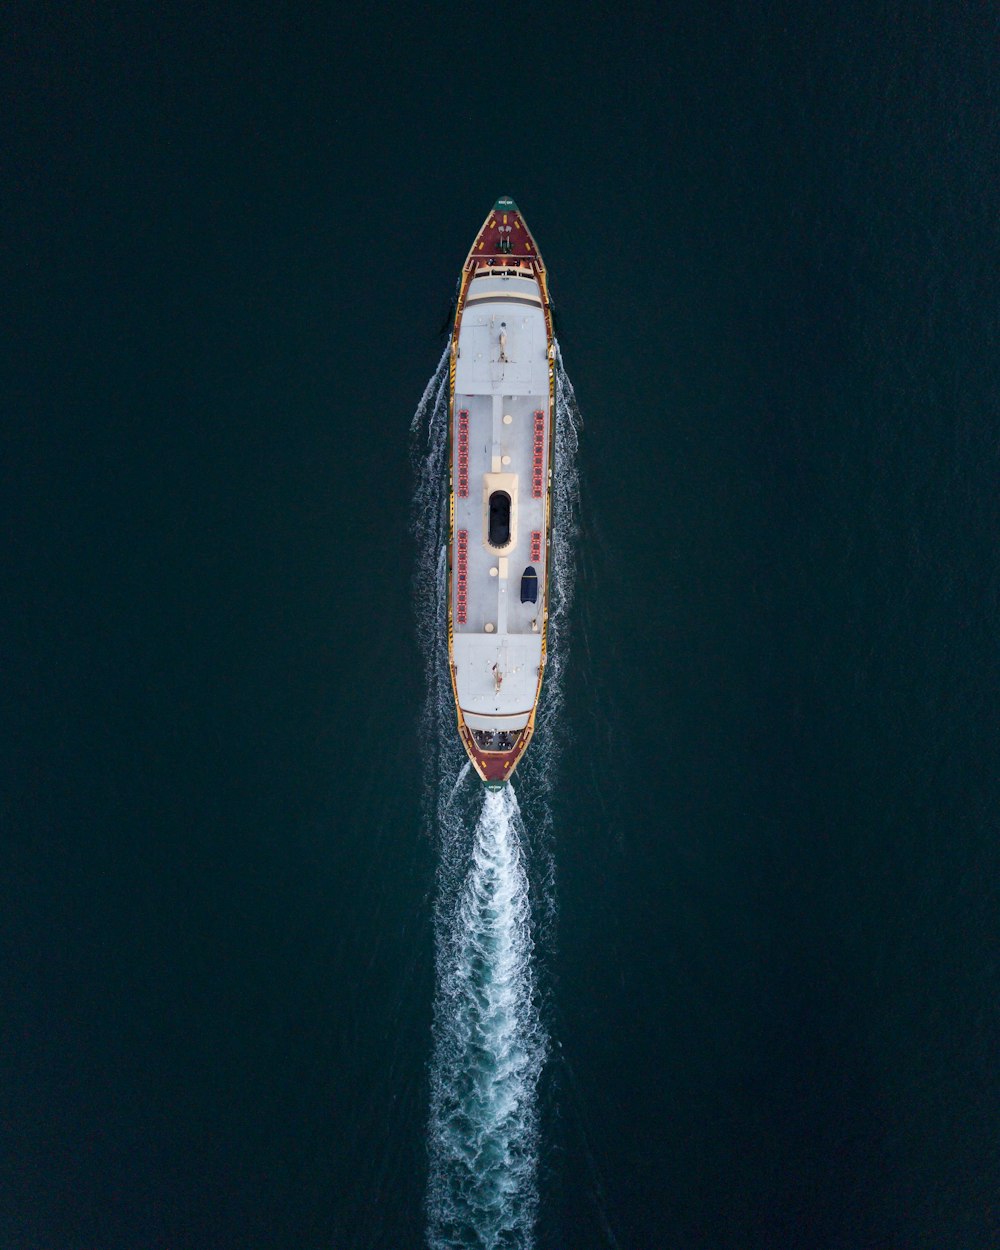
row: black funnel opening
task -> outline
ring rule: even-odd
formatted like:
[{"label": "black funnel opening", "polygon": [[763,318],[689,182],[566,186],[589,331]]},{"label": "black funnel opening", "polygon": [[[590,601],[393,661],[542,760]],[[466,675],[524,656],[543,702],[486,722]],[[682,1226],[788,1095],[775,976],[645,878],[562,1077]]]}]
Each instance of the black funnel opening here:
[{"label": "black funnel opening", "polygon": [[512,505],[510,496],[505,491],[495,491],[489,497],[489,539],[490,545],[496,548],[502,548],[509,543],[511,535],[511,511]]}]

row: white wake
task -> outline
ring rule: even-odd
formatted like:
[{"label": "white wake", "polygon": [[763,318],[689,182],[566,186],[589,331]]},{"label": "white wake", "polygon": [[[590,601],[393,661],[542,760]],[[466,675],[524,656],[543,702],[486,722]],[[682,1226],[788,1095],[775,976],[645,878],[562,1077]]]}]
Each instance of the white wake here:
[{"label": "white wake", "polygon": [[444,890],[438,919],[438,992],[435,1010],[429,1137],[431,1167],[428,1190],[429,1240],[432,1247],[518,1247],[530,1245],[537,1207],[538,1125],[537,1086],[548,1043],[541,1023],[533,973],[530,908],[517,801],[509,784],[500,792],[480,791],[481,810],[470,841],[461,835],[468,824],[458,814],[449,840],[464,843],[469,866],[458,889]]},{"label": "white wake", "polygon": [[416,591],[419,638],[424,655],[427,689],[422,725],[426,764],[425,819],[438,851],[435,912],[436,984],[428,1141],[427,1240],[431,1249],[481,1247],[485,1250],[530,1250],[538,1208],[539,1115],[537,1086],[549,1049],[536,957],[549,946],[555,913],[551,797],[560,746],[568,612],[572,602],[579,485],[575,459],[581,422],[571,386],[557,351],[556,462],[547,664],[535,735],[514,781],[498,792],[488,792],[478,783],[459,741],[448,667],[446,625],[448,351],[427,385],[411,425],[418,552]]}]

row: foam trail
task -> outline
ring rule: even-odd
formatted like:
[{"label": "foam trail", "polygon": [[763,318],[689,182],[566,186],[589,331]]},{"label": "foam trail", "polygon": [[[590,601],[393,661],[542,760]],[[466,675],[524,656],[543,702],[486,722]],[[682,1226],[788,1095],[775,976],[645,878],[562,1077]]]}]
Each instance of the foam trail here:
[{"label": "foam trail", "polygon": [[560,732],[566,620],[572,600],[579,486],[575,463],[580,421],[572,388],[557,350],[556,464],[548,635],[548,663],[534,740],[520,769],[522,812],[511,784],[495,794],[479,787],[458,738],[448,664],[446,635],[448,350],[429,381],[411,424],[411,444],[416,484],[414,504],[418,544],[416,587],[418,634],[425,661],[426,693],[422,730],[428,766],[425,788],[425,821],[438,851],[435,927],[437,976],[432,1064],[426,1238],[431,1249],[531,1250],[538,1205],[539,1110],[538,1084],[548,1051],[532,933],[551,933],[555,910],[550,798]]},{"label": "foam trail", "polygon": [[445,349],[415,412],[410,426],[411,456],[415,481],[413,515],[417,539],[415,590],[418,640],[424,657],[426,691],[421,730],[428,766],[425,782],[425,815],[431,825],[440,825],[449,792],[467,758],[455,732],[448,733],[446,727],[455,717],[449,674],[446,632],[447,618],[447,444],[449,368],[449,349]]},{"label": "foam trail", "polygon": [[433,1247],[529,1247],[537,1209],[538,1121],[536,1090],[547,1047],[535,995],[527,877],[523,862],[517,803],[510,785],[498,793],[484,792],[481,812],[467,851],[469,866],[455,901],[443,908],[439,920],[438,979],[430,1117],[429,1244]]}]

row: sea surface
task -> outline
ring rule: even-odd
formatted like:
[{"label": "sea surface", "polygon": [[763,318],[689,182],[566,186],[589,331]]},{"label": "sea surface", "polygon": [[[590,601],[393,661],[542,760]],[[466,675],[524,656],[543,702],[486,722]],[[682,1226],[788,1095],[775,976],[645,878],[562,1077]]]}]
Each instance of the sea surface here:
[{"label": "sea surface", "polygon": [[[11,5],[2,21],[0,493],[4,532],[0,752],[0,1246],[5,1250],[392,1250],[444,1246],[528,1250],[981,1250],[1000,1244],[1000,715],[1000,404],[997,18],[988,6],[885,3],[539,9]],[[435,626],[441,582],[434,414],[455,281],[476,229],[499,194],[515,198],[547,259],[561,352],[562,612],[546,687],[546,719],[508,795],[487,799],[445,729]]]}]

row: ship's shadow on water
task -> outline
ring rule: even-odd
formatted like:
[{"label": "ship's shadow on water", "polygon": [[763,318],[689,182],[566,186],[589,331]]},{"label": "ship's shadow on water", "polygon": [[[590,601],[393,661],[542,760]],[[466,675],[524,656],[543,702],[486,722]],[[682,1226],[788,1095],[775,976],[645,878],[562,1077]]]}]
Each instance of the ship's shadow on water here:
[{"label": "ship's shadow on water", "polygon": [[416,592],[419,637],[425,660],[427,691],[422,727],[425,758],[424,820],[438,853],[434,918],[436,979],[428,1134],[427,1240],[429,1247],[487,1247],[493,1250],[525,1250],[533,1245],[539,1204],[539,1161],[543,1131],[539,1110],[539,1084],[550,1049],[542,962],[553,943],[556,908],[551,793],[557,771],[567,621],[572,600],[578,489],[576,461],[580,422],[572,387],[557,353],[556,450],[547,668],[533,741],[514,782],[497,792],[486,792],[471,769],[458,737],[447,655],[447,483],[448,351],[426,387],[411,426],[418,553]]}]

